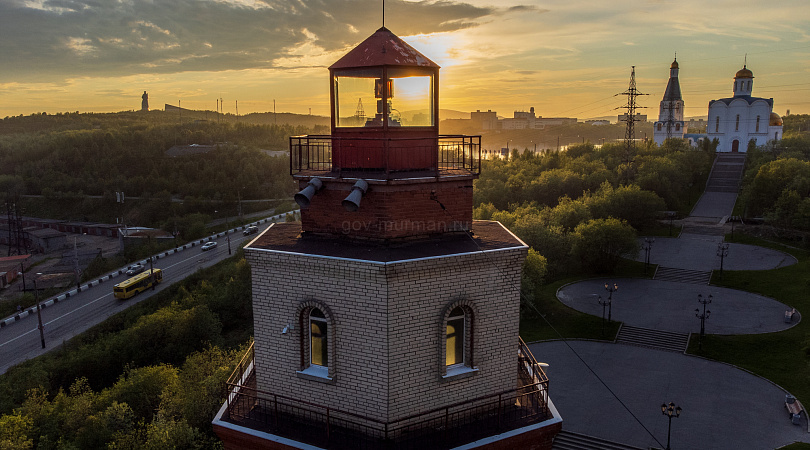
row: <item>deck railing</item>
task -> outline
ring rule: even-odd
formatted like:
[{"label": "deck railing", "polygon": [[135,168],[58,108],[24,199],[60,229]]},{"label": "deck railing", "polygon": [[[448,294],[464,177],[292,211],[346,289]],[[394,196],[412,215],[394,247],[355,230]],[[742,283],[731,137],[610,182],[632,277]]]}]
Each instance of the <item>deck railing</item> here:
[{"label": "deck railing", "polygon": [[228,382],[227,412],[222,418],[236,424],[282,436],[297,441],[332,449],[398,449],[450,448],[545,420],[551,418],[548,406],[548,379],[524,343],[520,340],[519,355],[519,380],[534,380],[517,388],[449,405],[388,422],[290,397],[257,390],[252,375],[252,360],[243,359]]},{"label": "deck railing", "polygon": [[451,135],[442,135],[437,138],[368,138],[358,137],[348,138],[325,135],[290,136],[290,174],[295,175],[300,174],[329,173],[338,177],[345,172],[363,171],[384,173],[388,176],[400,176],[408,172],[432,172],[432,176],[446,176],[452,173],[466,172],[475,175],[480,174],[481,148],[481,136]]}]

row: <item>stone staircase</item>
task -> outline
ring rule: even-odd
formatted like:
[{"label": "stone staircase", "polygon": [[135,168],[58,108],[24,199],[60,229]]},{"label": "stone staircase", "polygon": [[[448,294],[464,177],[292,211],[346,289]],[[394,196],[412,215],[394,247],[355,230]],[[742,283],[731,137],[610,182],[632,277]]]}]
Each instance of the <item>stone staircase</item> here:
[{"label": "stone staircase", "polygon": [[690,224],[684,223],[683,228],[681,234],[695,234],[699,235],[720,236],[725,236],[725,231],[722,226],[710,225]]},{"label": "stone staircase", "polygon": [[689,338],[688,334],[679,333],[622,325],[615,343],[640,346],[682,353],[686,350]]},{"label": "stone staircase", "polygon": [[737,193],[743,175],[745,160],[745,153],[719,153],[714,163],[712,170],[705,189],[706,192],[714,192]]},{"label": "stone staircase", "polygon": [[617,443],[586,435],[562,430],[555,438],[553,443],[552,450],[642,450],[641,448]]},{"label": "stone staircase", "polygon": [[672,268],[662,266],[658,266],[653,278],[654,280],[663,281],[670,281],[694,284],[702,284],[706,285],[710,283],[712,272],[708,272],[684,269]]}]

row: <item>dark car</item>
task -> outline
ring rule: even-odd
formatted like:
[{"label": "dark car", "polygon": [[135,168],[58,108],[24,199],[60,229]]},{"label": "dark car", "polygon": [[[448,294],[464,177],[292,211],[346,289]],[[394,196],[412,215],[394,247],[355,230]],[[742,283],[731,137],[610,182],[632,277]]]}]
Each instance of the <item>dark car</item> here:
[{"label": "dark car", "polygon": [[244,229],[243,233],[245,236],[257,233],[259,230],[258,226],[249,226]]}]

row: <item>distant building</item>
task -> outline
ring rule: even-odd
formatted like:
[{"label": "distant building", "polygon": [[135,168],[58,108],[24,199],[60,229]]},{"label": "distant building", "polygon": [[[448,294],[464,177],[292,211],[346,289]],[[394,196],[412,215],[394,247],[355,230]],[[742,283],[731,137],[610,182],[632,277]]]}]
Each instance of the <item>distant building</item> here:
[{"label": "distant building", "polygon": [[609,125],[611,121],[602,119],[598,119],[596,120],[587,120],[583,123],[590,125],[595,126]]},{"label": "distant building", "polygon": [[[635,118],[634,122],[638,123],[642,123],[647,122],[647,115],[639,114],[641,113],[636,113],[634,117]],[[617,122],[627,122],[627,114],[622,114],[617,116]]]},{"label": "distant building", "polygon": [[686,131],[686,125],[684,121],[684,103],[682,99],[678,76],[679,66],[676,58],[671,65],[670,70],[670,77],[663,97],[660,103],[658,120],[654,124],[654,141],[660,146],[666,139],[673,138],[683,138]]},{"label": "distant building", "polygon": [[142,96],[142,103],[141,110],[143,111],[147,111],[149,110],[148,101],[148,95],[146,91],[145,90]]},{"label": "distant building", "polygon": [[499,124],[497,113],[490,110],[483,112],[479,110],[471,113],[471,121],[478,129],[482,130],[497,129]]},{"label": "distant building", "polygon": [[483,112],[479,110],[470,113],[471,115],[469,122],[472,126],[480,130],[494,130],[499,129],[508,130],[531,129],[544,129],[548,127],[566,125],[572,125],[577,123],[577,119],[560,117],[556,118],[545,118],[541,116],[536,116],[534,107],[531,107],[529,112],[521,111],[514,111],[512,118],[499,119],[496,112],[489,110]]},{"label": "distant building", "polygon": [[750,141],[754,141],[757,146],[764,145],[768,142],[782,140],[782,120],[780,116],[773,112],[773,99],[758,98],[752,96],[753,82],[754,77],[752,72],[745,66],[735,74],[733,86],[733,97],[710,101],[706,135],[709,140],[719,139],[718,152],[746,152]]},{"label": "distant building", "polygon": [[548,126],[556,126],[576,124],[577,118],[546,118],[536,116],[534,107],[531,107],[529,112],[521,111],[515,111],[512,118],[506,118],[500,121],[500,129],[544,129]]}]

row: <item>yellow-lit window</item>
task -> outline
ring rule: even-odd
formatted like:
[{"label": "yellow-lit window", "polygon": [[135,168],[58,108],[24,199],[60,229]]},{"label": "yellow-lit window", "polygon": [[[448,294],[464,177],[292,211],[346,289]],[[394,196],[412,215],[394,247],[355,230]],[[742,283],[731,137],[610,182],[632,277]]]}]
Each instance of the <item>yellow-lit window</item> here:
[{"label": "yellow-lit window", "polygon": [[315,308],[310,311],[310,363],[313,365],[328,367],[328,337],[327,322],[323,313],[319,309]]},{"label": "yellow-lit window", "polygon": [[465,362],[464,354],[465,336],[465,312],[460,306],[452,310],[447,320],[446,337],[446,366],[463,365]]}]

